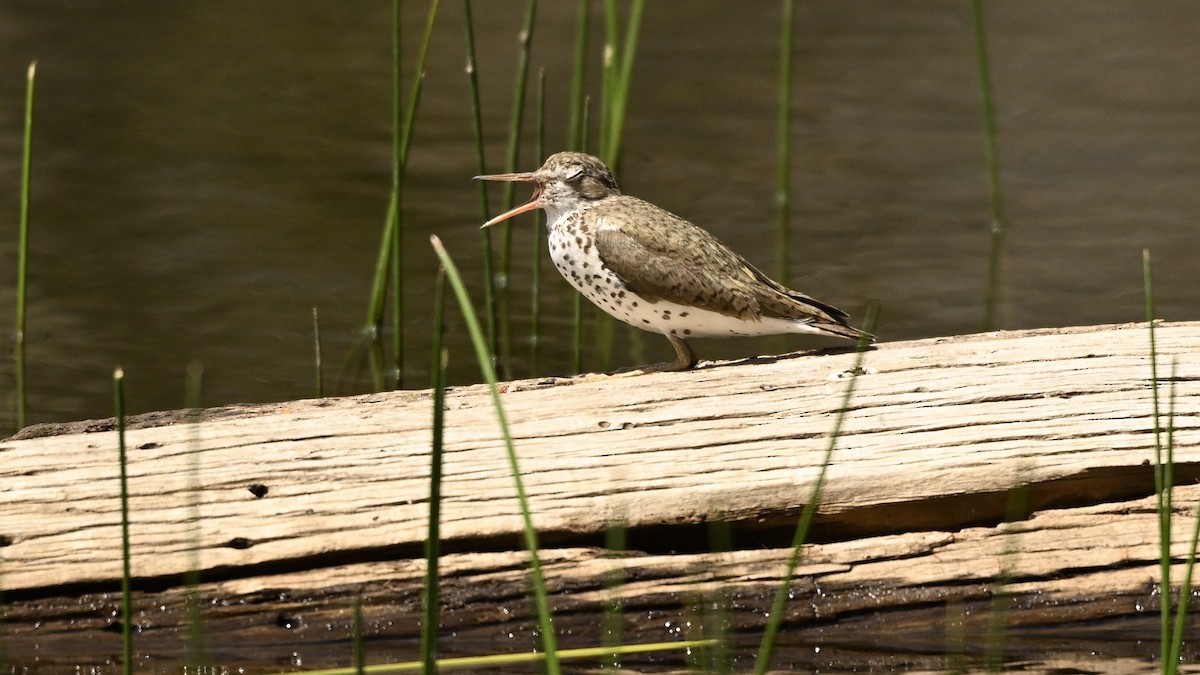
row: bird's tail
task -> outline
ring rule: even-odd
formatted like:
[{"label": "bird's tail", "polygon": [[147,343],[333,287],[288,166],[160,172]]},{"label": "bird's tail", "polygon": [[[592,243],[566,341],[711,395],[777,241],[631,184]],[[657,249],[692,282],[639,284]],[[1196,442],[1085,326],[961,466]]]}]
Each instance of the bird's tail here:
[{"label": "bird's tail", "polygon": [[876,342],[876,336],[846,324],[828,322],[814,323],[812,327],[817,329],[822,333],[833,336],[840,337],[857,341],[864,338],[869,342]]}]

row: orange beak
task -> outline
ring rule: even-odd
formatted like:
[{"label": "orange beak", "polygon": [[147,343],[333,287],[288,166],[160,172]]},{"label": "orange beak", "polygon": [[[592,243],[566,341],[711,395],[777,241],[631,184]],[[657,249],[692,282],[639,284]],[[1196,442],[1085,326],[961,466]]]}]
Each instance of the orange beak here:
[{"label": "orange beak", "polygon": [[484,223],[481,228],[489,227],[512,217],[535,209],[540,207],[540,199],[542,192],[541,185],[532,171],[524,173],[516,173],[485,175],[475,176],[474,180],[481,180],[511,182],[531,182],[535,184],[535,190],[533,196],[525,203],[499,215]]}]

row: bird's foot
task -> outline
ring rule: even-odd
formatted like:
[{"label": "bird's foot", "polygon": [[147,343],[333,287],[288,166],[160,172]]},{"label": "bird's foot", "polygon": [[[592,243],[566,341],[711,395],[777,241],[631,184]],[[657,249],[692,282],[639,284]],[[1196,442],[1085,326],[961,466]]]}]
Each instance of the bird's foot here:
[{"label": "bird's foot", "polygon": [[607,375],[610,377],[626,377],[653,373],[672,372],[680,372],[692,369],[696,364],[696,362],[675,360],[677,361],[659,363],[638,367],[619,370]]},{"label": "bird's foot", "polygon": [[593,378],[625,377],[662,372],[674,372],[690,370],[697,365],[698,359],[686,341],[673,335],[666,335],[676,352],[676,359],[672,361],[645,366],[619,370],[609,374],[594,374],[583,376],[583,381]]}]

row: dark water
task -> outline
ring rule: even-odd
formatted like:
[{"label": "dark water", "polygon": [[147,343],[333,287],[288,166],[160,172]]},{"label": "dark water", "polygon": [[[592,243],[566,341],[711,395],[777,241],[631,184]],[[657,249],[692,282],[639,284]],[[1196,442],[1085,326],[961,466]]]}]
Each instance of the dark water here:
[{"label": "dark water", "polygon": [[[329,386],[340,394],[370,388],[356,351],[390,182],[389,3],[260,2],[8,2],[0,8],[0,314],[5,325],[0,374],[0,431],[14,427],[12,346],[21,118],[25,67],[38,59],[28,338],[31,422],[109,415],[112,368],[124,366],[132,412],[180,406],[186,363],[204,363],[207,404],[307,397],[312,391],[311,308],[320,308]],[[1156,254],[1159,314],[1172,319],[1195,318],[1200,199],[1199,8],[1192,2],[1091,2],[992,4],[987,15],[1007,222],[998,326],[1016,328],[1131,321],[1141,317],[1141,249]],[[988,248],[988,197],[978,80],[969,4],[949,1],[799,4],[795,54],[791,284],[860,316],[871,299],[882,303],[880,335],[887,340],[970,332],[981,328]],[[624,188],[709,228],[763,268],[775,270],[777,3],[648,3],[635,69],[620,178]],[[434,264],[427,235],[442,236],[481,299],[479,219],[459,2],[445,2],[434,35],[405,196],[407,382],[426,382]],[[490,166],[501,169],[522,3],[475,3]],[[546,69],[549,149],[564,147],[575,3],[542,3],[534,36],[533,67]],[[570,292],[540,254],[545,274],[540,374],[569,371]],[[532,219],[516,221],[512,279],[514,376],[529,375],[527,328]],[[702,357],[734,357],[814,346],[800,338],[699,343]],[[670,357],[666,340],[619,330],[614,367]],[[406,70],[411,70],[426,4],[405,3]],[[452,345],[455,382],[478,378],[460,331]],[[600,15],[596,15],[589,90],[598,97]],[[526,145],[522,168],[541,164]],[[590,350],[585,367],[601,365]]]}]

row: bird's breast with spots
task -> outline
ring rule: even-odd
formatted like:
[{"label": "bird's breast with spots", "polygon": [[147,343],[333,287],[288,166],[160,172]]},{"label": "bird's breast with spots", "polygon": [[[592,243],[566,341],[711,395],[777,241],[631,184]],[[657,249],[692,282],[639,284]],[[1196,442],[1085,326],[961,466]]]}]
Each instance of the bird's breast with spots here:
[{"label": "bird's breast with spots", "polygon": [[564,227],[551,231],[548,241],[551,258],[559,272],[570,284],[594,303],[606,309],[604,299],[614,300],[625,291],[624,283],[604,265],[599,256],[593,238],[576,228]]}]

